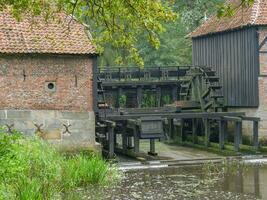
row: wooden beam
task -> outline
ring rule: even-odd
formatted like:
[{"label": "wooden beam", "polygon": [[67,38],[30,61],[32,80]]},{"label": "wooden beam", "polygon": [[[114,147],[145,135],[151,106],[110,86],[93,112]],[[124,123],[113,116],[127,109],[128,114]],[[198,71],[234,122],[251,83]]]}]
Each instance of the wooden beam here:
[{"label": "wooden beam", "polygon": [[204,119],[206,118],[211,119],[215,119],[220,117],[229,116],[235,116],[240,117],[245,115],[245,113],[243,112],[213,112],[209,113],[207,112],[204,112],[200,113],[165,113],[151,114],[153,113],[145,114],[124,114],[126,115],[111,114],[107,115],[107,119],[110,119],[115,121],[120,120],[137,119],[141,117],[157,117],[179,119],[194,119],[192,118],[199,119]]},{"label": "wooden beam", "polygon": [[234,145],[234,149],[235,151],[239,151],[240,149],[239,147],[241,143],[242,139],[242,122],[238,121],[236,121],[235,124],[235,132]]},{"label": "wooden beam", "polygon": [[193,119],[192,122],[192,131],[193,143],[196,144],[197,142],[197,119]]},{"label": "wooden beam", "polygon": [[157,106],[157,107],[161,107],[161,100],[162,92],[161,87],[157,87],[156,90]]},{"label": "wooden beam", "polygon": [[155,151],[155,139],[150,139],[150,151],[148,153],[149,155],[156,156],[157,154]]},{"label": "wooden beam", "polygon": [[210,146],[210,123],[209,119],[204,119],[204,123],[205,133],[205,137],[204,142],[205,140],[205,146],[208,147]]},{"label": "wooden beam", "polygon": [[180,134],[181,144],[185,139],[186,141],[186,135],[184,133],[184,119],[180,119],[180,124],[181,122],[180,129]]},{"label": "wooden beam", "polygon": [[253,145],[255,150],[258,151],[259,149],[259,143],[258,132],[258,128],[259,122],[257,121],[253,121]]},{"label": "wooden beam", "polygon": [[138,133],[138,130],[136,126],[135,126],[133,130],[134,132],[134,152],[138,154],[140,150],[140,141]]},{"label": "wooden beam", "polygon": [[108,156],[109,158],[113,158],[115,155],[114,150],[115,146],[114,141],[114,133],[115,123],[113,122],[111,123],[107,122],[108,134]]},{"label": "wooden beam", "polygon": [[121,97],[123,92],[121,87],[118,88],[117,101],[117,107],[120,108],[119,98]]},{"label": "wooden beam", "polygon": [[143,92],[143,90],[141,86],[140,86],[138,87],[137,88],[137,104],[138,108],[141,108],[142,104]]},{"label": "wooden beam", "polygon": [[218,120],[219,126],[219,146],[220,150],[223,150],[225,147],[225,139],[224,141],[225,137],[225,130],[226,132],[225,128],[226,129],[225,125],[225,121],[223,120]]},{"label": "wooden beam", "polygon": [[173,102],[177,101],[177,92],[178,88],[177,85],[174,85],[172,88],[172,100]]}]

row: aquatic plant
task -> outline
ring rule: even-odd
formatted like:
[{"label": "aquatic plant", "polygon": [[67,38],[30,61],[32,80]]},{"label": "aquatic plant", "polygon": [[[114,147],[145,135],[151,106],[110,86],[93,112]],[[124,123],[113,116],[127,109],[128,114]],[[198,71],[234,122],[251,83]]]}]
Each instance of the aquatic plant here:
[{"label": "aquatic plant", "polygon": [[62,192],[68,189],[72,189],[79,186],[83,186],[91,184],[105,184],[109,179],[112,180],[116,173],[114,169],[109,167],[109,163],[101,159],[101,157],[94,155],[87,156],[83,154],[79,154],[71,157],[64,156],[59,153],[50,145],[48,143],[37,138],[27,138],[20,133],[15,131],[11,134],[7,134],[3,129],[0,129],[0,200],[5,199],[16,199],[27,200],[32,199],[36,200],[47,199],[51,199]]}]

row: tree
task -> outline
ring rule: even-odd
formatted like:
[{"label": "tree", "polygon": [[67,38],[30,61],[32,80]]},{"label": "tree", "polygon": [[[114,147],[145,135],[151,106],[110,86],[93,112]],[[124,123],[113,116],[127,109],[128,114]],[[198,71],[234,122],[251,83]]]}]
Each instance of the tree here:
[{"label": "tree", "polygon": [[[141,49],[141,55],[144,57],[145,65],[155,66],[160,65],[187,65],[191,64],[191,60],[192,48],[191,39],[186,36],[196,28],[202,23],[211,15],[216,14],[217,6],[224,1],[222,0],[179,0],[181,1],[176,1],[172,8],[174,12],[179,13],[179,17],[175,21],[166,23],[164,24],[166,31],[158,35],[160,39],[161,43],[160,49],[156,50],[148,46],[143,45]],[[145,43],[141,43],[141,45]]]},{"label": "tree", "polygon": [[[111,50],[117,50],[116,54],[116,63],[121,64],[126,61],[130,63],[134,62],[140,66],[144,66],[144,62],[140,55],[146,56],[148,49],[143,48],[142,44],[147,44],[147,42],[155,49],[159,49],[161,39],[163,42],[163,48],[158,51],[164,53],[170,47],[170,51],[184,52],[185,55],[185,49],[177,48],[179,43],[182,46],[188,44],[183,40],[177,40],[177,45],[175,45],[175,36],[170,33],[177,34],[175,31],[176,25],[179,30],[179,34],[183,35],[191,30],[191,28],[199,24],[203,15],[202,4],[205,9],[212,7],[210,3],[217,0],[171,0],[167,1],[157,0],[0,0],[0,11],[9,8],[15,17],[18,19],[22,18],[24,14],[41,15],[48,19],[53,17],[53,15],[63,10],[73,16],[81,22],[88,25],[92,34],[99,53],[103,53],[105,47]],[[237,7],[250,5],[255,0],[237,0],[241,3],[237,5],[226,4],[222,4],[218,10],[218,15],[224,15],[224,13],[232,13]],[[179,21],[177,21],[178,11],[183,11]],[[165,57],[161,60],[172,59],[172,56],[177,57],[172,54],[168,53],[171,57]],[[161,34],[167,29],[172,31]],[[187,24],[187,19],[194,24]],[[164,38],[169,38],[172,40],[164,41]],[[151,55],[151,60],[156,55]],[[173,25],[168,23],[173,21]],[[184,23],[185,29],[182,28]],[[179,9],[175,8],[179,5]],[[201,11],[201,16],[198,15]],[[183,9],[187,10],[186,13]],[[140,46],[140,40],[142,43]]]},{"label": "tree", "polygon": [[[138,35],[145,34],[146,39],[154,48],[158,48],[160,44],[157,34],[165,30],[161,23],[174,20],[177,16],[171,9],[170,2],[164,3],[159,0],[14,0],[1,0],[0,5],[0,9],[2,10],[9,7],[14,15],[19,19],[26,13],[30,13],[34,15],[43,15],[47,18],[52,17],[56,13],[60,12],[63,10],[74,16],[81,22],[89,25],[92,34],[99,53],[104,52],[103,45],[104,44],[108,43],[112,48],[123,49],[127,59],[132,60],[140,66],[143,66],[143,61],[140,56],[136,47]],[[123,60],[121,56],[117,56],[117,63],[122,63]]]}]

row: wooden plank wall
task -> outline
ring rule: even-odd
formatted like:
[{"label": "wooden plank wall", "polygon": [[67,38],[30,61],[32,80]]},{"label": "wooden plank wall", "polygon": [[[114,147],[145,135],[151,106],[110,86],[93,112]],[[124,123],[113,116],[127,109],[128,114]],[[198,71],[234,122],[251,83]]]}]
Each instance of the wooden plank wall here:
[{"label": "wooden plank wall", "polygon": [[258,107],[259,103],[258,85],[259,67],[258,35],[256,27],[252,27],[248,28],[244,28],[239,30],[230,31],[223,33],[219,33],[203,37],[193,38],[193,65],[210,66],[216,70],[223,87],[223,94],[226,100],[226,104],[231,107]]}]

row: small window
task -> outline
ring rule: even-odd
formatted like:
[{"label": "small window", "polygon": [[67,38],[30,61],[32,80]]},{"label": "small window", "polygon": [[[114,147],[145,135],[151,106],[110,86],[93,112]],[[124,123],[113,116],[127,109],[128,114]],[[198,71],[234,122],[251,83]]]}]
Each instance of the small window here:
[{"label": "small window", "polygon": [[57,91],[56,90],[56,83],[54,82],[49,82],[51,81],[47,82],[46,81],[45,87],[46,91],[53,92]]}]

